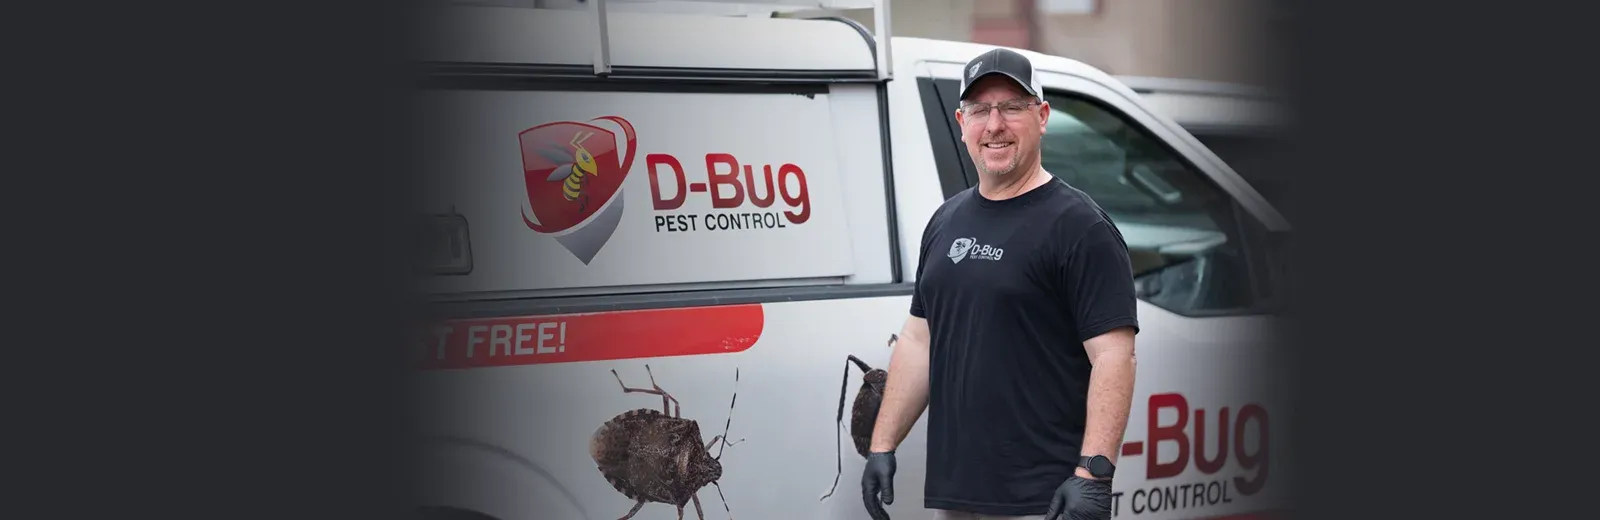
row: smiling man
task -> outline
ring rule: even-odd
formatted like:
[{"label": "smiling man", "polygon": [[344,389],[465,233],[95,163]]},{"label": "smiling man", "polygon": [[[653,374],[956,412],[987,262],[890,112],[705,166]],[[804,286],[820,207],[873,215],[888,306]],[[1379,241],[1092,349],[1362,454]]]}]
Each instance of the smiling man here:
[{"label": "smiling man", "polygon": [[1035,69],[1025,55],[997,48],[966,64],[957,116],[964,142],[980,174],[978,185],[951,197],[937,209],[925,227],[912,302],[889,368],[889,378],[862,481],[865,504],[874,519],[885,519],[882,504],[892,504],[895,450],[924,411],[928,411],[925,504],[941,519],[1041,518],[1052,519],[1110,519],[1111,482],[1129,411],[1134,379],[1134,337],[1138,330],[1131,265],[1124,240],[1107,215],[1088,196],[1041,168],[1041,141],[1050,112]]}]

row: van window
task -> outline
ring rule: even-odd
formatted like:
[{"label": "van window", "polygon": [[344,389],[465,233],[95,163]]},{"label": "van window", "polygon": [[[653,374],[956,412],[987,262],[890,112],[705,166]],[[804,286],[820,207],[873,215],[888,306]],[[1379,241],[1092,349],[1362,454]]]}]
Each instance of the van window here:
[{"label": "van window", "polygon": [[1238,312],[1254,307],[1257,293],[1238,219],[1247,217],[1228,195],[1159,141],[1115,112],[1081,98],[1062,95],[1046,95],[1052,109],[1042,144],[1043,168],[1092,197],[1113,219],[1129,245],[1141,299],[1179,314],[1192,315]]}]

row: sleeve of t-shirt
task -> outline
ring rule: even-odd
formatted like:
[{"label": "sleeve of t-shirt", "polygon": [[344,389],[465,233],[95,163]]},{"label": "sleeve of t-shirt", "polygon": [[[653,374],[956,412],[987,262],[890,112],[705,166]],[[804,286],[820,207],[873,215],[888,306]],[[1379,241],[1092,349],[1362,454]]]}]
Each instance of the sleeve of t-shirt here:
[{"label": "sleeve of t-shirt", "polygon": [[917,264],[915,268],[916,278],[913,285],[913,291],[909,311],[910,315],[919,318],[926,318],[922,299],[923,291],[923,279],[922,274],[928,253],[936,222],[940,217],[942,210],[937,212],[930,218],[923,231]]},{"label": "sleeve of t-shirt", "polygon": [[1079,341],[1085,341],[1119,327],[1132,326],[1136,334],[1139,330],[1131,262],[1125,243],[1114,225],[1104,220],[1090,226],[1078,240],[1062,255],[1059,270],[1065,299],[1078,327]]}]

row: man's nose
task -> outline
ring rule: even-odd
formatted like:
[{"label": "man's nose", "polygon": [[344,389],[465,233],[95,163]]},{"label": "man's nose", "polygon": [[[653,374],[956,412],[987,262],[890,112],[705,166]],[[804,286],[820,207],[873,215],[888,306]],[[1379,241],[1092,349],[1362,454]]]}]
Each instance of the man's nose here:
[{"label": "man's nose", "polygon": [[997,132],[1003,128],[1002,116],[998,107],[992,107],[988,115],[988,118],[985,123],[985,129],[990,132],[993,133]]}]

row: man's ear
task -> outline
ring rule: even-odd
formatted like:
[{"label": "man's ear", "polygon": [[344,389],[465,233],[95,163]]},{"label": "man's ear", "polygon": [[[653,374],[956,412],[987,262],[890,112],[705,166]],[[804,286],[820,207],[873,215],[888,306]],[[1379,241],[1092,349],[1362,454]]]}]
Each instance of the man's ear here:
[{"label": "man's ear", "polygon": [[1041,99],[1040,108],[1040,128],[1041,134],[1046,133],[1049,119],[1051,113],[1048,101]]},{"label": "man's ear", "polygon": [[960,136],[964,141],[967,136],[967,128],[964,122],[964,114],[958,107],[955,112],[955,116]]}]

